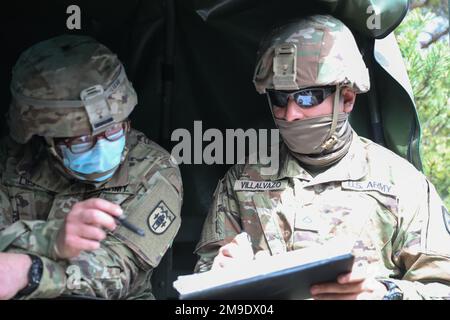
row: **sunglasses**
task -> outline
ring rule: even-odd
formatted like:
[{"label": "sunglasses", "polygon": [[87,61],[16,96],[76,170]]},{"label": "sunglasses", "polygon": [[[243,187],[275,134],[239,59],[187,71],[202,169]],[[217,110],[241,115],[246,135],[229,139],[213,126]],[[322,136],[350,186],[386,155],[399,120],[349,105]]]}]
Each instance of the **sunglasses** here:
[{"label": "sunglasses", "polygon": [[329,87],[324,87],[308,88],[297,91],[284,91],[269,89],[266,90],[269,98],[273,106],[282,107],[287,107],[290,96],[301,108],[308,109],[318,105],[322,103],[325,99],[336,91],[336,86],[327,86]]}]

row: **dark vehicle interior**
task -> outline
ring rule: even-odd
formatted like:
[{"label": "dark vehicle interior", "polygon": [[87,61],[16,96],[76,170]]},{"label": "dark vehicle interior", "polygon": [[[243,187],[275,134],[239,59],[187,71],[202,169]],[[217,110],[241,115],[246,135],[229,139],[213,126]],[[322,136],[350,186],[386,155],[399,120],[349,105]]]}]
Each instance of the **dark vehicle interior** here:
[{"label": "dark vehicle interior", "polygon": [[[131,116],[132,126],[143,132],[151,139],[170,151],[177,142],[171,140],[171,133],[178,127],[193,131],[194,121],[202,121],[203,131],[209,128],[225,129],[274,128],[265,96],[256,94],[252,81],[258,45],[263,36],[273,27],[289,20],[316,13],[330,14],[342,20],[353,32],[370,72],[371,91],[358,97],[351,121],[357,133],[389,148],[421,169],[419,152],[420,128],[408,79],[396,41],[392,33],[406,15],[408,0],[320,0],[310,1],[288,0],[178,0],[78,1],[56,0],[26,1],[18,0],[2,3],[0,23],[0,41],[2,45],[2,59],[0,77],[0,90],[3,101],[0,112],[4,114],[7,110],[10,99],[9,85],[12,68],[21,52],[37,42],[65,33],[90,35],[118,54],[138,94],[139,102]],[[173,244],[154,274],[154,293],[158,299],[176,299],[177,295],[171,283],[180,275],[192,273],[196,260],[194,250],[217,183],[231,165],[181,164],[184,192],[181,228]],[[81,30],[67,30],[67,7],[74,4],[81,8]],[[367,22],[374,13],[380,15],[380,28],[369,29]],[[3,115],[0,121],[0,136],[9,134]],[[371,14],[367,9],[370,5],[375,9]]]}]

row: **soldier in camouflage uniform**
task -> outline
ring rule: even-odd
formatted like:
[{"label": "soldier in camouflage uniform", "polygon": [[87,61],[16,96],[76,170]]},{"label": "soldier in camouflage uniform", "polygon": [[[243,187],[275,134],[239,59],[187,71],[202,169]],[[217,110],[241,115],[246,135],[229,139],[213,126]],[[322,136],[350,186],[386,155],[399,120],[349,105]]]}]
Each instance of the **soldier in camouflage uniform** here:
[{"label": "soldier in camouflage uniform", "polygon": [[[10,135],[0,146],[0,298],[52,298],[62,296],[98,297],[112,299],[153,299],[150,278],[154,269],[170,246],[180,226],[180,209],[182,202],[182,184],[179,170],[169,153],[137,131],[130,128],[127,118],[137,103],[136,93],[127,78],[122,64],[111,51],[91,38],[83,36],[61,36],[37,44],[23,53],[14,68],[11,86],[12,100],[8,116]],[[145,236],[140,236],[126,229],[112,217],[125,217],[129,222],[143,229]]]},{"label": "soldier in camouflage uniform", "polygon": [[[280,148],[280,162],[278,171],[269,173],[267,166],[256,164],[235,165],[218,184],[196,253],[200,256],[195,271],[201,272],[211,269],[237,266],[245,259],[252,259],[262,253],[276,255],[287,251],[309,248],[340,239],[352,240],[355,263],[352,273],[340,276],[335,283],[317,284],[310,289],[314,299],[450,299],[450,216],[432,184],[408,162],[386,149],[356,134],[348,123],[348,114],[352,110],[356,94],[369,91],[369,76],[352,34],[344,24],[333,17],[317,15],[294,22],[277,29],[261,44],[254,82],[258,92],[267,94],[274,120],[284,141]],[[243,235],[247,232],[250,242]]]}]

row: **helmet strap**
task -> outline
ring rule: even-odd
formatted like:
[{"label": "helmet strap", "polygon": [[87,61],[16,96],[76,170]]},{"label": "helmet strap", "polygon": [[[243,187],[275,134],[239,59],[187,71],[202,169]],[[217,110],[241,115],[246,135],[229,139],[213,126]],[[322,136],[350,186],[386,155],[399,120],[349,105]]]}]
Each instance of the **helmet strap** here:
[{"label": "helmet strap", "polygon": [[49,137],[44,137],[45,140],[47,144],[47,148],[50,154],[54,157],[60,162],[63,163],[63,160],[56,150],[56,147],[53,138]]},{"label": "helmet strap", "polygon": [[337,135],[335,134],[338,121],[339,110],[339,106],[342,99],[341,90],[342,87],[341,84],[337,84],[336,87],[336,91],[334,97],[333,107],[332,114],[332,123],[327,137],[322,145],[322,149],[323,148],[326,150],[330,150],[338,141]]}]

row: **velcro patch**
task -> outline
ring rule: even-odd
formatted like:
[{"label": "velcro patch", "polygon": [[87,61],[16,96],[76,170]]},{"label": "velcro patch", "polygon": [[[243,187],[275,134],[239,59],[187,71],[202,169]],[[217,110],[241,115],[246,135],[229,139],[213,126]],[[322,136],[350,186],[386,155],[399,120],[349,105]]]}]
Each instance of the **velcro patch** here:
[{"label": "velcro patch", "polygon": [[156,207],[152,210],[148,218],[148,226],[152,232],[159,235],[164,233],[169,227],[176,218],[175,214],[172,212],[164,202],[165,201],[160,201]]},{"label": "velcro patch", "polygon": [[383,194],[395,197],[397,196],[394,187],[390,184],[372,180],[368,180],[370,181],[348,181],[342,182],[342,184],[341,185],[343,189],[359,191],[377,191]]},{"label": "velcro patch", "polygon": [[152,267],[156,267],[159,263],[167,250],[172,244],[174,238],[178,231],[181,221],[180,215],[181,203],[181,197],[175,189],[165,178],[160,176],[155,184],[150,188],[141,196],[130,203],[124,210],[127,215],[127,221],[145,230],[145,234],[144,238],[119,225],[114,234],[118,238],[125,242],[130,248]]},{"label": "velcro patch", "polygon": [[282,190],[286,188],[287,181],[262,181],[240,180],[236,180],[234,186],[234,190],[237,191],[261,191],[278,190]]}]

